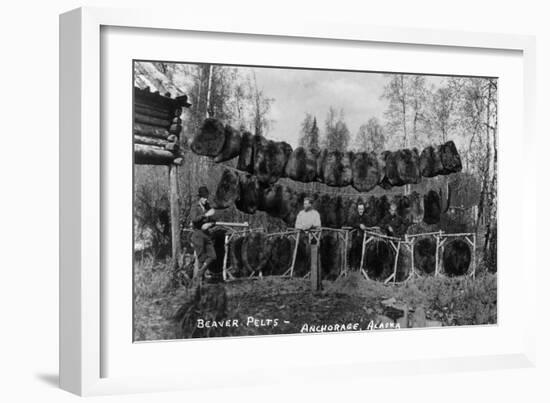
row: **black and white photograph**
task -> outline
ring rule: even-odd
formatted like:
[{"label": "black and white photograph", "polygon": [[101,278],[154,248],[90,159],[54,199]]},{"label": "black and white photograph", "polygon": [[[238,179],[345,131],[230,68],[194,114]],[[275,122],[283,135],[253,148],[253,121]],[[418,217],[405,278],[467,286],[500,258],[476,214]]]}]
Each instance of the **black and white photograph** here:
[{"label": "black and white photograph", "polygon": [[419,74],[402,72],[332,70],[273,66],[225,65],[182,61],[133,60],[133,133],[133,182],[133,342],[202,338],[324,333],[386,331],[420,328],[497,325],[498,77]]}]

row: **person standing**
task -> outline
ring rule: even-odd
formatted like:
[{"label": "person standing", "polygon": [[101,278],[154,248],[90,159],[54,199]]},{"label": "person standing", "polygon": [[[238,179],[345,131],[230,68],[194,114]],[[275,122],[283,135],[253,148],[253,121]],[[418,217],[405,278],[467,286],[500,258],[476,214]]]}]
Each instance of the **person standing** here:
[{"label": "person standing", "polygon": [[[191,237],[191,243],[194,249],[198,265],[197,273],[194,272],[193,281],[199,284],[207,272],[215,262],[217,257],[211,235],[210,230],[215,224],[214,216],[216,211],[211,208],[208,200],[209,196],[209,189],[205,186],[201,186],[198,191],[198,201],[192,206],[190,214],[191,221],[193,228],[193,233]],[[210,282],[219,282],[223,281],[222,273],[210,273],[212,277],[208,278]]]},{"label": "person standing", "polygon": [[296,218],[295,224],[295,228],[301,230],[306,230],[319,229],[321,226],[321,219],[318,211],[314,209],[312,205],[312,201],[310,197],[305,197],[303,203],[303,209],[298,214]]},{"label": "person standing", "polygon": [[311,268],[310,275],[313,291],[320,291],[322,288],[322,284],[321,280],[322,276],[321,269],[321,265],[319,265],[319,247],[318,242],[320,239],[320,233],[311,230],[321,230],[321,221],[320,214],[312,207],[312,201],[310,197],[305,197],[303,203],[303,209],[298,214],[295,223],[295,228],[299,230],[308,231],[313,231],[308,233],[309,247],[308,256],[309,254],[308,264]]},{"label": "person standing", "polygon": [[362,201],[357,204],[357,209],[355,215],[354,213],[353,220],[351,226],[355,228],[355,229],[359,229],[364,231],[375,226],[374,220],[370,217],[368,215],[366,211],[365,205]]},{"label": "person standing", "polygon": [[366,211],[365,204],[362,202],[358,202],[355,214],[353,214],[352,219],[351,226],[356,230],[352,232],[351,238],[351,242],[348,261],[352,270],[359,270],[360,266],[363,243],[364,231],[370,228],[374,227],[375,223],[373,219],[369,217]]},{"label": "person standing", "polygon": [[388,214],[383,218],[381,226],[383,230],[388,236],[401,237],[406,233],[407,229],[410,225],[410,223],[408,219],[401,216],[397,213],[397,204],[392,201],[390,205],[390,209]]}]

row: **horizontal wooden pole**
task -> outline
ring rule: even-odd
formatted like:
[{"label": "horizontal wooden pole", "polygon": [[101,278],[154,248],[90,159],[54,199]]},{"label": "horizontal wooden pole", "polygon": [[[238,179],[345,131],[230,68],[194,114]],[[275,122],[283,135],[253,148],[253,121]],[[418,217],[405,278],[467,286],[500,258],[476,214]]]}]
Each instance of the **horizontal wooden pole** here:
[{"label": "horizontal wooden pole", "polygon": [[448,234],[444,234],[440,236],[446,238],[453,237],[472,236],[475,234],[473,233],[450,233]]},{"label": "horizontal wooden pole", "polygon": [[150,111],[154,111],[158,113],[162,113],[172,115],[174,110],[175,110],[173,107],[169,106],[165,106],[148,102],[144,100],[139,98],[135,98],[134,102],[134,106],[146,109]]},{"label": "horizontal wooden pole", "polygon": [[171,152],[163,149],[148,145],[134,144],[134,162],[137,164],[160,165],[165,165],[170,164],[179,156],[175,155]]},{"label": "horizontal wooden pole", "polygon": [[143,136],[135,135],[134,138],[135,143],[138,144],[157,146],[157,147],[166,148],[166,144],[171,144],[166,140],[147,136]]},{"label": "horizontal wooden pole", "polygon": [[215,222],[215,225],[222,226],[242,227],[247,227],[249,226],[248,222],[241,223],[237,222]]},{"label": "horizontal wooden pole", "polygon": [[173,117],[169,110],[160,110],[155,108],[151,108],[144,105],[136,104],[134,106],[134,112],[137,113],[144,115],[150,116],[156,118],[167,120],[171,120]]},{"label": "horizontal wooden pole", "polygon": [[154,126],[159,126],[163,128],[167,128],[171,126],[171,122],[172,121],[163,119],[157,118],[151,116],[145,115],[139,113],[135,113],[134,117],[134,121],[139,123],[143,123]]},{"label": "horizontal wooden pole", "polygon": [[134,129],[134,135],[150,136],[151,137],[166,139],[170,136],[170,133],[165,129],[141,123],[134,123],[133,127]]}]

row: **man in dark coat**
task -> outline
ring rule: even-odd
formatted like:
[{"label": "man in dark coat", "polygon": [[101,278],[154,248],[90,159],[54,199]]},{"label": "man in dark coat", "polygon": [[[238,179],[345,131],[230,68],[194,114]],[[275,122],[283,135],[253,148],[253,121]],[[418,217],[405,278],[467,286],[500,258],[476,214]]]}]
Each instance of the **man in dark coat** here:
[{"label": "man in dark coat", "polygon": [[411,224],[409,220],[406,218],[407,214],[403,217],[397,214],[397,205],[395,202],[391,202],[390,206],[390,210],[388,214],[383,218],[381,225],[382,230],[389,236],[400,237],[404,235]]},{"label": "man in dark coat", "polygon": [[356,229],[365,230],[375,226],[375,219],[367,214],[364,202],[357,203],[357,209],[355,213],[352,217],[352,222],[349,224]]},{"label": "man in dark coat", "polygon": [[[208,200],[209,194],[208,187],[200,186],[198,193],[198,201],[192,206],[190,214],[191,221],[193,228],[193,233],[191,237],[191,241],[199,264],[198,273],[192,278],[196,282],[200,282],[209,269],[216,262],[216,254],[210,232],[210,228],[215,225],[214,214],[215,216],[215,210],[211,208]],[[222,282],[223,278],[221,273],[210,273],[209,282]]]},{"label": "man in dark coat", "polygon": [[352,233],[350,250],[349,253],[349,259],[351,270],[360,270],[360,265],[364,231],[372,227],[376,224],[374,219],[368,216],[363,202],[359,202],[355,212],[351,217],[350,225],[356,230]]}]

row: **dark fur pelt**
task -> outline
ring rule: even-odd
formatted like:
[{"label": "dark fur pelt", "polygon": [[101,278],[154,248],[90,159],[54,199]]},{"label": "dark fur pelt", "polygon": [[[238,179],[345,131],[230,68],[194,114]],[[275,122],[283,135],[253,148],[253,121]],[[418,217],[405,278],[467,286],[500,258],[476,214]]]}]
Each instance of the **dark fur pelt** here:
[{"label": "dark fur pelt", "polygon": [[392,186],[389,180],[386,172],[387,168],[386,159],[391,152],[387,151],[384,151],[377,156],[379,173],[379,180],[378,185],[384,189],[389,190]]},{"label": "dark fur pelt", "polygon": [[229,207],[234,204],[237,199],[240,195],[239,175],[235,172],[231,170],[225,169],[222,174],[215,193],[214,208],[219,209],[224,209]]},{"label": "dark fur pelt", "polygon": [[392,199],[392,201],[396,204],[397,208],[397,215],[398,215],[403,218],[408,218],[411,205],[410,198],[406,195],[395,195]]},{"label": "dark fur pelt", "polygon": [[326,280],[334,280],[338,277],[340,270],[341,257],[342,252],[337,234],[333,232],[323,231],[321,238],[319,250],[320,254],[320,261],[322,274],[322,278]]},{"label": "dark fur pelt", "polygon": [[344,208],[344,202],[341,196],[332,196],[330,206],[333,211],[335,211],[335,217],[336,219],[334,228],[340,228],[345,225],[346,217],[346,212]]},{"label": "dark fur pelt", "polygon": [[270,215],[277,213],[280,207],[282,200],[282,185],[278,184],[268,186],[264,186],[260,185],[261,193],[260,201],[258,207],[259,210],[265,212]]},{"label": "dark fur pelt", "polygon": [[343,209],[342,198],[338,196],[323,194],[316,202],[314,205],[320,214],[322,226],[326,227],[337,228],[341,227],[344,223],[345,215]]},{"label": "dark fur pelt", "polygon": [[261,193],[262,191],[256,177],[249,174],[240,174],[239,179],[239,196],[235,202],[236,207],[241,211],[248,214],[253,214],[257,211],[262,195]]},{"label": "dark fur pelt", "polygon": [[254,165],[253,164],[255,136],[248,132],[243,132],[241,139],[241,143],[238,162],[237,165],[237,169],[250,173],[254,173],[253,172]]},{"label": "dark fur pelt", "polygon": [[349,197],[342,200],[342,217],[343,221],[342,225],[345,226],[355,226],[354,219],[357,209],[358,200],[350,197]]},{"label": "dark fur pelt", "polygon": [[323,227],[338,228],[342,227],[344,225],[345,215],[342,199],[340,196],[330,195],[324,195],[321,196],[319,203],[321,210],[319,213],[321,216],[321,224]]},{"label": "dark fur pelt", "polygon": [[422,152],[420,156],[420,172],[423,177],[434,177],[442,173],[443,173],[443,168],[440,151],[432,146],[427,146]]},{"label": "dark fur pelt", "polygon": [[420,179],[420,166],[418,152],[416,149],[403,149],[393,152],[387,152],[385,160],[386,165],[385,168],[385,173],[387,181],[391,186],[401,186],[407,184],[419,183]]},{"label": "dark fur pelt", "polygon": [[435,271],[435,264],[436,242],[433,237],[426,237],[416,240],[414,248],[414,256],[415,268],[422,273],[427,274],[433,274]]},{"label": "dark fur pelt", "polygon": [[374,202],[376,214],[376,221],[377,225],[380,225],[388,214],[390,209],[390,204],[388,199],[386,195],[384,195],[379,198],[375,198],[375,202]]},{"label": "dark fur pelt", "polygon": [[362,246],[363,238],[363,231],[356,231],[352,233],[350,241],[350,247],[349,251],[348,258],[349,265],[352,270],[359,270],[361,261]]},{"label": "dark fur pelt", "polygon": [[218,119],[208,118],[203,123],[201,127],[191,142],[191,150],[196,154],[205,156],[214,157],[220,154],[223,148],[225,141],[225,129],[223,125]]},{"label": "dark fur pelt", "polygon": [[302,277],[306,275],[310,271],[309,250],[309,246],[307,242],[307,236],[300,236],[299,240],[296,260],[294,270],[294,275],[298,277]]},{"label": "dark fur pelt", "polygon": [[[374,196],[370,196],[366,202],[366,214],[370,217],[370,221],[378,225],[379,221],[380,221],[379,216],[380,214],[378,208],[378,199]],[[384,214],[385,216],[385,211]]]},{"label": "dark fur pelt", "polygon": [[380,181],[380,177],[377,157],[374,153],[362,152],[354,153],[352,165],[352,186],[360,192],[367,192],[373,189]]},{"label": "dark fur pelt", "polygon": [[321,220],[322,226],[329,226],[329,222],[336,222],[336,217],[334,213],[330,211],[330,205],[329,207],[331,196],[328,194],[323,194],[314,202],[313,206],[319,213]]},{"label": "dark fur pelt", "polygon": [[260,210],[264,211],[269,215],[287,221],[292,211],[292,207],[295,202],[295,195],[293,190],[289,186],[285,186],[278,183],[264,188],[263,193],[262,201],[260,205]]},{"label": "dark fur pelt", "polygon": [[245,236],[239,236],[231,241],[229,251],[230,249],[230,253],[231,273],[236,277],[243,277],[247,274],[243,271],[242,250],[242,245],[245,239]]},{"label": "dark fur pelt", "polygon": [[468,271],[471,260],[471,250],[469,245],[464,239],[454,239],[445,246],[443,254],[443,269],[446,275],[453,277],[465,275]]},{"label": "dark fur pelt", "polygon": [[319,151],[311,149],[306,150],[304,147],[298,147],[290,155],[285,168],[285,175],[294,180],[302,182],[312,182],[317,180],[317,162],[319,154]]},{"label": "dark fur pelt", "polygon": [[421,221],[423,218],[424,213],[423,202],[423,198],[418,192],[414,191],[409,195],[410,209],[410,213],[409,218],[411,222],[415,223]]},{"label": "dark fur pelt", "polygon": [[257,232],[251,232],[243,242],[241,250],[243,266],[247,273],[254,273],[263,272],[270,257],[270,251],[267,239],[264,233]]},{"label": "dark fur pelt", "polygon": [[317,159],[316,178],[318,182],[324,183],[324,167],[326,159],[327,159],[328,153],[327,149],[322,149],[319,153],[317,157]]},{"label": "dark fur pelt", "polygon": [[351,166],[353,157],[353,153],[349,152],[332,151],[327,153],[322,165],[322,175],[323,183],[329,186],[342,187],[350,185],[352,181],[352,173]]},{"label": "dark fur pelt", "polygon": [[289,213],[284,219],[285,223],[290,227],[294,227],[297,215],[303,206],[303,200],[306,195],[304,192],[297,192],[293,191],[291,195],[291,198],[288,203],[289,207]]},{"label": "dark fur pelt", "polygon": [[397,170],[400,182],[403,184],[414,184],[419,183],[421,177],[420,172],[420,167],[418,151],[415,147],[412,149],[402,149],[397,152]]},{"label": "dark fur pelt", "polygon": [[423,221],[427,224],[435,224],[439,222],[441,218],[441,206],[440,197],[438,193],[434,190],[430,190],[424,196],[424,217]]},{"label": "dark fur pelt", "polygon": [[399,151],[393,152],[386,152],[385,165],[385,174],[387,183],[392,186],[400,186],[404,184],[400,177],[398,169]]},{"label": "dark fur pelt", "polygon": [[292,262],[294,247],[294,243],[289,238],[282,236],[275,236],[270,238],[268,243],[271,250],[270,256],[264,274],[273,275],[282,275],[289,269]]},{"label": "dark fur pelt", "polygon": [[223,147],[221,151],[213,160],[218,163],[230,160],[236,157],[240,154],[241,148],[241,133],[230,126],[226,125],[224,130],[225,132],[225,141]]},{"label": "dark fur pelt", "polygon": [[412,256],[410,250],[407,248],[401,248],[399,256],[397,258],[397,264],[395,276],[396,281],[399,282],[405,281],[409,276],[411,272],[411,262]]},{"label": "dark fur pelt", "polygon": [[281,219],[286,222],[287,222],[289,218],[292,214],[294,207],[296,203],[296,197],[297,199],[296,193],[291,187],[287,186],[283,186],[282,192],[281,205],[279,209],[279,213],[276,217]]},{"label": "dark fur pelt", "polygon": [[375,240],[368,244],[365,253],[365,259],[364,266],[367,272],[368,276],[372,279],[381,281],[389,277],[393,271],[394,260],[395,258],[395,253],[392,247],[387,242],[379,240]]},{"label": "dark fur pelt", "polygon": [[338,228],[344,225],[346,217],[346,213],[344,210],[344,206],[342,198],[340,196],[324,194],[317,200],[316,206],[321,218],[321,223],[323,227]]},{"label": "dark fur pelt", "polygon": [[443,168],[443,174],[447,174],[460,172],[462,170],[462,166],[460,156],[456,147],[453,141],[449,141],[440,146],[439,151],[440,149],[441,160]]},{"label": "dark fur pelt", "polygon": [[257,177],[259,182],[265,184],[272,184],[278,181],[284,174],[287,162],[292,152],[292,148],[285,142],[276,142],[263,139],[256,142],[254,152],[254,173]]}]

